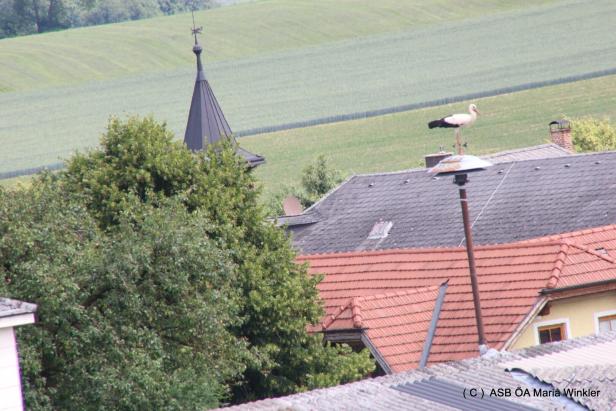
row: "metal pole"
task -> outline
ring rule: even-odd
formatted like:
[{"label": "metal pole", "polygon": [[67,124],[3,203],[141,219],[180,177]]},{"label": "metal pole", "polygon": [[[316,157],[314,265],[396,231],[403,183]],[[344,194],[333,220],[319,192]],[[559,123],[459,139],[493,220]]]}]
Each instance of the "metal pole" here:
[{"label": "metal pole", "polygon": [[463,147],[461,140],[461,133],[459,128],[457,128],[455,129],[456,147],[456,151],[458,155],[462,155],[464,154]]},{"label": "metal pole", "polygon": [[472,236],[472,232],[469,219],[468,204],[466,190],[462,185],[460,185],[459,194],[462,211],[464,228],[470,275],[473,297],[476,321],[479,340],[479,345],[480,353],[483,354],[487,349],[482,318],[481,306],[480,302],[477,278]]}]

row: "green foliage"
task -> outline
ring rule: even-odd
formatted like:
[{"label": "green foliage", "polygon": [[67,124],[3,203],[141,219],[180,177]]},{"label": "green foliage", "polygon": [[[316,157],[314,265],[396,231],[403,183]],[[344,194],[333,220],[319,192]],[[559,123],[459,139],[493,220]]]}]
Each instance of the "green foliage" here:
[{"label": "green foliage", "polygon": [[339,170],[333,169],[326,159],[324,155],[319,155],[315,162],[304,168],[301,183],[305,195],[301,199],[304,206],[307,207],[311,205],[338,185],[343,180]]},{"label": "green foliage", "polygon": [[200,409],[217,405],[228,393],[225,383],[239,376],[253,356],[243,341],[234,337],[230,330],[241,323],[239,294],[235,288],[238,272],[228,253],[219,249],[207,236],[209,221],[200,211],[189,213],[178,199],[166,199],[155,206],[145,204],[129,192],[115,226],[101,230],[86,208],[80,195],[69,191],[62,178],[43,176],[35,181],[31,188],[0,193],[0,277],[0,294],[38,304],[37,325],[19,328],[20,356],[27,408],[32,410],[45,409],[87,410]]},{"label": "green foliage", "polygon": [[52,31],[75,27],[95,25],[147,18],[162,14],[172,14],[211,7],[210,0],[0,0],[0,38]]},{"label": "green foliage", "polygon": [[[374,366],[366,355],[347,353],[334,362],[321,359],[338,353],[340,349],[323,345],[320,337],[307,335],[306,325],[317,322],[323,314],[315,285],[320,279],[307,274],[306,268],[294,263],[295,254],[284,232],[266,221],[264,212],[259,205],[255,179],[233,147],[226,144],[204,153],[192,154],[180,144],[175,142],[164,124],[159,124],[150,118],[132,118],[124,122],[112,118],[100,149],[73,157],[59,177],[68,191],[83,197],[83,202],[102,230],[114,230],[124,217],[126,209],[135,198],[147,205],[158,206],[168,198],[180,199],[188,211],[201,215],[211,223],[203,226],[204,234],[230,256],[237,269],[236,288],[241,295],[239,313],[242,323],[230,328],[238,339],[247,341],[256,356],[246,359],[243,382],[234,387],[234,401],[295,392],[318,384],[345,381],[352,376],[362,375]],[[316,380],[309,380],[309,375],[319,376]]]},{"label": "green foliage", "polygon": [[612,150],[616,150],[616,129],[610,124],[609,119],[601,119],[590,117],[584,117],[571,120],[572,138],[575,149],[579,152],[591,152]]},{"label": "green foliage", "polygon": [[304,208],[309,207],[338,185],[342,180],[340,171],[332,168],[325,156],[320,154],[314,162],[307,165],[302,171],[301,184],[299,187],[289,186],[284,187],[276,194],[269,198],[266,207],[270,216],[280,216],[284,214],[282,203],[285,198],[289,196],[297,197]]}]

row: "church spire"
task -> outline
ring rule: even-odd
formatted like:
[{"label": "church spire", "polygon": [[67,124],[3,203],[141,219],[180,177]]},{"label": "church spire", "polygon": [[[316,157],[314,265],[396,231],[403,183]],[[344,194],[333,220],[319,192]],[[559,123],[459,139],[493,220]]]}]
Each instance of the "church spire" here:
[{"label": "church spire", "polygon": [[197,62],[197,74],[189,114],[184,140],[187,147],[193,151],[200,151],[206,149],[208,145],[217,143],[221,141],[228,140],[232,142],[236,148],[237,154],[246,159],[250,167],[254,167],[265,162],[265,158],[247,151],[238,147],[229,125],[221,109],[205,76],[201,59],[202,48],[199,43],[197,35],[202,32],[202,27],[196,27],[194,23],[194,13],[192,31],[195,41],[193,48]]}]

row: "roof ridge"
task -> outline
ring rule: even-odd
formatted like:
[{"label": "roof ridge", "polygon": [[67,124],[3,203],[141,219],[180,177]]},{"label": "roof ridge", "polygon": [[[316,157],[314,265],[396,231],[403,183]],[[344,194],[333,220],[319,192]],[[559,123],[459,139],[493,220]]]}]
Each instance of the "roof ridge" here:
[{"label": "roof ridge", "polygon": [[351,309],[352,320],[354,328],[363,328],[363,318],[362,314],[361,303],[365,301],[369,301],[396,296],[400,296],[418,294],[429,291],[437,291],[444,283],[448,282],[448,280],[438,285],[435,285],[411,288],[403,290],[397,290],[386,293],[374,294],[365,296],[353,297],[345,304],[340,306],[331,314],[324,316],[320,324],[324,330],[327,328],[347,309]]},{"label": "roof ridge", "polygon": [[351,302],[350,304],[351,306],[351,310],[353,325],[356,328],[362,328],[363,324],[363,320],[361,310],[361,306],[360,301],[361,297],[354,297]]},{"label": "roof ridge", "polygon": [[[412,247],[404,248],[396,248],[377,250],[341,251],[335,251],[324,253],[301,254],[295,259],[302,260],[306,260],[316,258],[326,259],[353,256],[379,256],[405,254],[414,254],[441,253],[445,251],[466,253],[465,247],[452,247],[436,247],[416,248]],[[523,241],[497,244],[479,245],[475,246],[475,251],[485,251],[507,249],[516,249],[532,247],[536,247],[562,244],[563,240],[557,239],[545,239],[536,241]]]},{"label": "roof ridge", "polygon": [[[418,167],[416,168],[412,168],[395,171],[384,172],[366,173],[353,174],[349,179],[353,177],[364,177],[388,175],[401,174],[411,172],[419,172],[428,170],[424,167]],[[518,149],[513,149],[506,151],[484,154],[479,157],[487,157],[510,154],[512,152],[528,151],[531,149],[536,149],[543,146],[548,146],[551,144],[544,144],[546,145],[541,145],[525,147]],[[608,151],[581,153],[570,153],[570,155],[565,157],[581,157],[606,154],[612,153],[612,154],[616,153],[616,150],[610,150]],[[564,158],[562,157],[547,157],[549,158],[544,158],[522,159],[500,163],[498,164],[519,163],[517,162],[556,160]]]},{"label": "roof ridge", "polygon": [[560,250],[557,254],[551,274],[547,281],[546,288],[555,288],[559,280],[562,273],[568,253],[570,244],[566,242],[562,242]]},{"label": "roof ridge", "polygon": [[610,263],[614,264],[616,261],[611,257],[607,255],[602,254],[592,249],[586,245],[581,244],[574,242],[570,242],[564,241],[562,242],[566,242],[571,246],[592,255],[602,259]]},{"label": "roof ridge", "polygon": [[324,316],[321,322],[321,325],[323,329],[325,329],[329,327],[338,317],[343,312],[352,304],[353,299],[349,299],[351,300],[345,304],[340,306],[331,314]]},{"label": "roof ridge", "polygon": [[579,230],[562,233],[548,235],[541,237],[534,238],[520,241],[520,243],[529,243],[540,242],[546,240],[555,240],[555,241],[583,235],[585,235],[613,230],[616,230],[616,224],[609,224],[609,225],[587,228]]},{"label": "roof ridge", "polygon": [[442,284],[450,280],[447,280],[438,285],[434,285],[417,287],[409,288],[402,290],[392,291],[383,293],[367,295],[366,296],[356,297],[353,299],[356,304],[360,304],[365,301],[370,301],[380,299],[388,298],[396,296],[403,296],[408,295],[419,294],[425,292],[434,290],[438,290]]},{"label": "roof ridge", "polygon": [[[550,147],[555,148],[561,151],[570,155],[574,155],[576,153],[572,153],[559,145],[554,143],[544,143],[539,145],[523,147],[522,148],[506,150],[494,153],[488,154],[481,156],[484,158],[492,158],[500,156],[505,156],[514,153],[522,153]],[[517,161],[522,161],[521,159]]]}]

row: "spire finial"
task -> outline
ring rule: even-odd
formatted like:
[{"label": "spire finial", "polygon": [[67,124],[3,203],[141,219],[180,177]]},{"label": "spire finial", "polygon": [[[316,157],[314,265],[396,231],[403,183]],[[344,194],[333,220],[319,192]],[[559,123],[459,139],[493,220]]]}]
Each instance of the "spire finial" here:
[{"label": "spire finial", "polygon": [[195,42],[195,46],[199,45],[198,44],[197,34],[201,34],[203,29],[203,26],[197,27],[196,26],[194,15],[194,10],[191,11],[192,16],[193,26],[191,30],[192,33],[194,37]]}]

